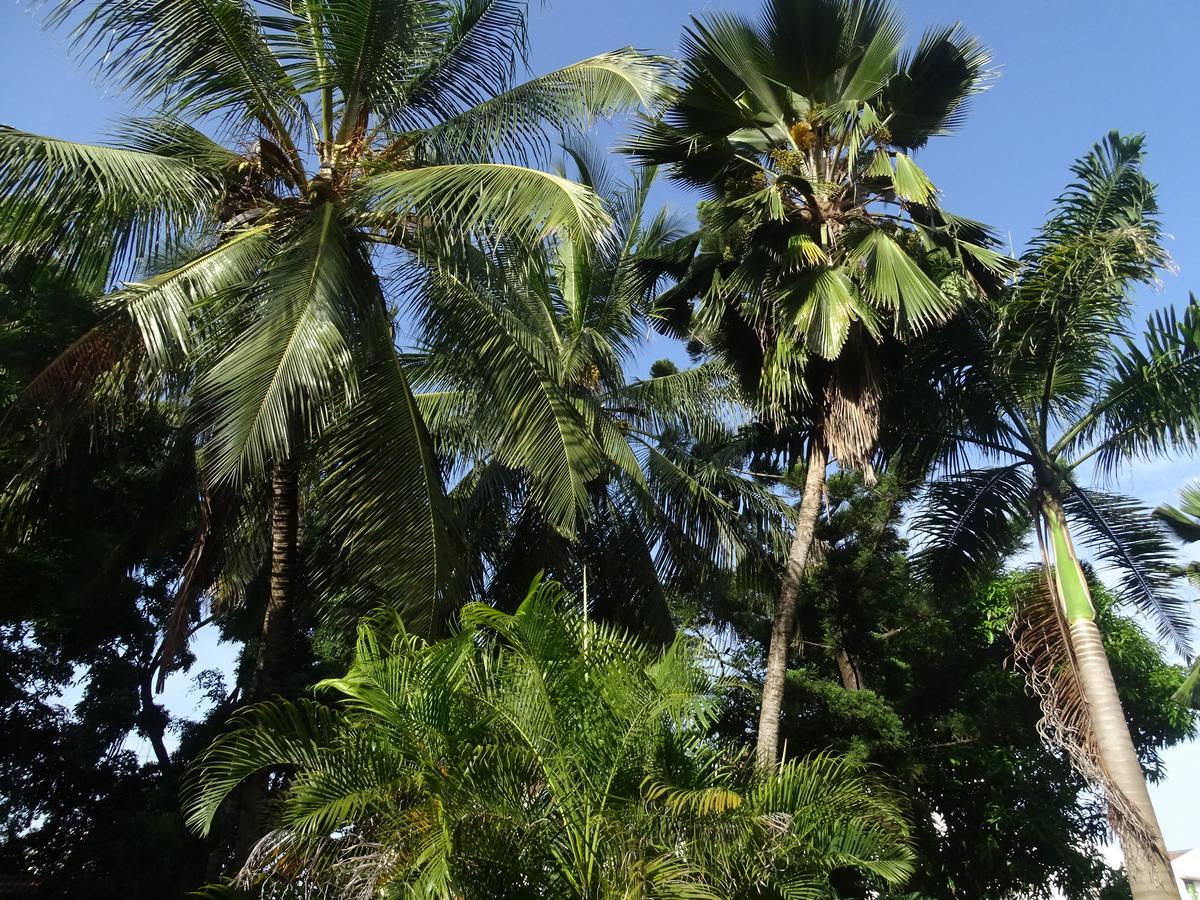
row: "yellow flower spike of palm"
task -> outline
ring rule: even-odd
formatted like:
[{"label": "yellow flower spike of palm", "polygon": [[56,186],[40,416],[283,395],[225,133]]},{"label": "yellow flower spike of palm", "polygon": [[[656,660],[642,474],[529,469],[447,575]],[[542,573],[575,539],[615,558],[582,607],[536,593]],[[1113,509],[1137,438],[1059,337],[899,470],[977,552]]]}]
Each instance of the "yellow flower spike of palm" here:
[{"label": "yellow flower spike of palm", "polygon": [[797,122],[791,127],[790,132],[791,138],[799,150],[809,150],[816,146],[817,141],[817,137],[811,124],[807,121],[802,120]]}]

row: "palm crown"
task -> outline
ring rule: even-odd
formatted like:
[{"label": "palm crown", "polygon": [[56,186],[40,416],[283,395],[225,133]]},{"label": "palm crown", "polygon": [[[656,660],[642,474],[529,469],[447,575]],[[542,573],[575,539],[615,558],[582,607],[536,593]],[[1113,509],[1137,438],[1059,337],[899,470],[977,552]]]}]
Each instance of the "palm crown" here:
[{"label": "palm crown", "polygon": [[933,486],[924,523],[930,537],[928,563],[981,567],[1012,554],[1049,497],[1061,504],[1102,560],[1123,572],[1124,598],[1138,604],[1181,649],[1186,648],[1189,625],[1185,610],[1170,590],[1170,549],[1163,532],[1133,500],[1087,488],[1083,478],[1091,461],[1101,474],[1111,474],[1128,461],[1193,444],[1198,436],[1193,422],[1200,394],[1191,373],[1200,363],[1200,311],[1190,305],[1181,320],[1168,310],[1153,317],[1140,344],[1128,338],[1133,285],[1152,283],[1169,260],[1162,247],[1153,187],[1142,172],[1142,140],[1111,135],[1072,167],[1075,180],[1022,259],[1022,275],[1001,301],[973,309],[945,347],[961,362],[943,373],[943,389],[929,431],[950,437],[942,459],[956,467],[969,458],[997,459],[996,468],[962,470]]},{"label": "palm crown", "polygon": [[[821,0],[772,0],[757,23],[732,15],[713,15],[694,22],[683,43],[682,86],[672,95],[663,120],[645,124],[628,148],[639,160],[669,165],[671,177],[707,192],[699,257],[679,288],[664,299],[664,314],[692,295],[702,299],[690,329],[747,361],[742,368],[764,414],[776,420],[792,418],[815,397],[815,420],[831,416],[844,426],[828,428],[835,455],[848,464],[860,464],[872,450],[877,421],[877,386],[863,370],[865,352],[891,334],[909,336],[947,319],[974,279],[994,283],[1005,262],[990,249],[987,229],[939,210],[935,188],[910,153],[962,122],[969,96],[983,87],[989,55],[973,40],[954,29],[931,30],[911,55],[903,54],[903,29],[888,3]],[[827,374],[814,389],[804,367],[813,360],[844,361],[843,371]]]}]

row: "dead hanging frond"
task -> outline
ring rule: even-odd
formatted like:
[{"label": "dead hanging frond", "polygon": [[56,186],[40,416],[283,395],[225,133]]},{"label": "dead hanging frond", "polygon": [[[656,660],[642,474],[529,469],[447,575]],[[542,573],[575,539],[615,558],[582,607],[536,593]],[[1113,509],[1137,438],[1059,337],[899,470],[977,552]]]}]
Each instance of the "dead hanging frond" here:
[{"label": "dead hanging frond", "polygon": [[1016,598],[1009,633],[1013,643],[1013,662],[1026,678],[1029,687],[1038,699],[1042,717],[1037,727],[1040,736],[1048,746],[1062,750],[1091,786],[1101,791],[1110,809],[1109,821],[1124,846],[1153,846],[1153,839],[1138,810],[1109,776],[1102,763],[1092,728],[1087,702],[1077,675],[1076,662],[1069,635],[1069,628],[1056,597],[1052,569],[1047,558],[1041,577],[1030,572],[1027,587]]},{"label": "dead hanging frond", "polygon": [[273,886],[285,885],[305,900],[374,900],[384,892],[404,859],[395,840],[387,840],[386,823],[377,822],[378,817],[368,817],[359,827],[333,836],[308,834],[305,830],[286,827],[269,832],[255,844],[235,880],[236,885],[246,890],[260,889],[266,897]]},{"label": "dead hanging frond", "polygon": [[210,592],[220,575],[227,548],[226,543],[242,505],[240,495],[227,484],[214,489],[204,488],[201,493],[193,545],[182,567],[171,610],[165,626],[155,691],[161,693],[189,635],[189,625],[203,597]]},{"label": "dead hanging frond", "polygon": [[126,362],[139,346],[139,339],[131,322],[120,320],[107,320],[93,327],[68,347],[46,366],[26,387],[14,405],[14,410],[25,405],[61,408],[66,407],[92,392],[100,379]]},{"label": "dead hanging frond", "polygon": [[876,355],[860,345],[871,339],[858,333],[852,333],[844,352],[835,363],[824,392],[824,432],[830,452],[843,467],[862,470],[868,487],[875,482],[871,460],[878,442],[881,417],[882,384]]}]

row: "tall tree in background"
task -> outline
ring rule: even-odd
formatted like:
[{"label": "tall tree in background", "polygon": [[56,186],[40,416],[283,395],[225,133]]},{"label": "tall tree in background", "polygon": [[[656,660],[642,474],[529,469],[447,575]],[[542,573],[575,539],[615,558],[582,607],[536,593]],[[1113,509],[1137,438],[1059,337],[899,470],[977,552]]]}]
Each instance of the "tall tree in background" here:
[{"label": "tall tree in background", "polygon": [[[525,48],[525,5],[514,0],[394,3],[353,0],[251,3],[246,0],[123,0],[102,3],[62,0],[50,13],[51,24],[74,23],[74,46],[96,59],[101,76],[155,113],[120,123],[112,146],[91,146],[0,129],[0,237],[8,253],[40,253],[116,286],[101,303],[110,313],[53,370],[64,381],[109,371],[119,361],[136,371],[141,392],[176,395],[200,449],[203,524],[183,579],[181,611],[215,579],[213,558],[230,543],[220,529],[251,507],[263,517],[270,578],[255,693],[262,697],[280,688],[299,567],[301,506],[323,504],[341,568],[355,579],[345,587],[406,609],[414,625],[435,626],[438,594],[449,569],[441,475],[394,346],[397,325],[384,288],[390,265],[407,251],[427,258],[487,233],[529,243],[558,232],[585,244],[604,232],[608,218],[592,190],[523,164],[545,149],[548,123],[564,129],[654,99],[661,63],[628,50],[606,54],[513,86]],[[217,126],[226,142],[214,142],[199,126]],[[256,505],[245,498],[257,489],[269,495]]]},{"label": "tall tree in background", "polygon": [[[960,362],[945,373],[943,401],[932,408],[928,427],[951,438],[943,451],[955,470],[931,487],[918,528],[925,533],[924,563],[931,579],[974,566],[986,569],[1015,553],[1034,529],[1044,562],[1045,580],[1024,600],[1016,627],[1016,652],[1044,703],[1046,733],[1063,746],[1086,775],[1105,792],[1128,865],[1135,898],[1177,897],[1165,847],[1109,668],[1090,590],[1068,523],[1072,523],[1097,559],[1122,573],[1121,599],[1134,603],[1156,622],[1162,635],[1186,654],[1190,624],[1187,606],[1171,592],[1173,553],[1164,531],[1135,500],[1085,487],[1086,463],[1107,474],[1132,460],[1195,445],[1200,429],[1200,307],[1190,305],[1181,321],[1168,311],[1152,318],[1141,344],[1128,339],[1132,287],[1153,281],[1168,259],[1161,245],[1154,187],[1143,174],[1143,140],[1112,134],[1072,167],[1074,179],[1023,258],[1020,278],[1000,301],[968,312],[946,347]],[[962,469],[966,451],[996,463],[992,468]]]},{"label": "tall tree in background", "polygon": [[[779,720],[799,584],[809,552],[830,456],[844,467],[868,467],[878,438],[881,380],[877,356],[883,343],[919,334],[946,321],[963,299],[1007,270],[985,228],[939,210],[935,187],[910,156],[933,136],[948,133],[963,120],[968,98],[983,87],[989,55],[975,40],[953,28],[930,30],[912,53],[906,53],[900,16],[886,3],[870,0],[769,0],[758,22],[728,13],[693,21],[683,40],[681,81],[661,120],[645,124],[627,146],[644,163],[666,165],[673,179],[703,190],[713,199],[703,208],[705,227],[691,271],[664,301],[663,318],[679,332],[700,336],[737,364],[753,404],[769,427],[801,431],[807,445],[807,478],[773,621],[758,733],[758,762],[770,766],[778,757]],[[931,278],[929,260],[937,257],[945,277]],[[693,315],[679,308],[695,295],[701,299]]]}]

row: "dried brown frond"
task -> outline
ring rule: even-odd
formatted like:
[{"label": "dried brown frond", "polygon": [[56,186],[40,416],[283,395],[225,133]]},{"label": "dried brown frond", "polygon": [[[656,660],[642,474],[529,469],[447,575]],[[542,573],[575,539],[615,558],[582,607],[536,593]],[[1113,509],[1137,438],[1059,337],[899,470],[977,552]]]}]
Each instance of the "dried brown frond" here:
[{"label": "dried brown frond", "polygon": [[865,473],[872,472],[871,458],[876,447],[880,428],[882,385],[877,362],[872,352],[856,352],[856,345],[868,339],[852,333],[825,388],[823,417],[825,438],[831,454],[843,467],[859,469]]},{"label": "dried brown frond", "polygon": [[41,407],[60,407],[75,402],[92,391],[99,379],[126,363],[139,352],[140,341],[132,322],[124,319],[112,319],[96,325],[61,353],[29,383],[15,405],[30,404]]},{"label": "dried brown frond", "polygon": [[1038,699],[1043,716],[1038,725],[1039,734],[1047,745],[1065,752],[1075,767],[1091,785],[1102,792],[1110,810],[1110,824],[1126,846],[1153,846],[1154,842],[1137,809],[1109,776],[1102,763],[1096,744],[1086,699],[1076,673],[1076,663],[1070,640],[1068,626],[1056,597],[1052,572],[1047,561],[1044,578],[1030,579],[1029,588],[1017,602],[1009,632],[1013,643],[1013,661],[1026,677],[1029,687]]},{"label": "dried brown frond", "polygon": [[227,535],[240,506],[238,494],[226,485],[213,490],[204,489],[200,500],[197,527],[192,547],[181,570],[180,579],[166,624],[160,655],[159,669],[155,691],[160,694],[164,689],[166,681],[188,636],[192,613],[203,596],[210,591],[220,572]]}]

